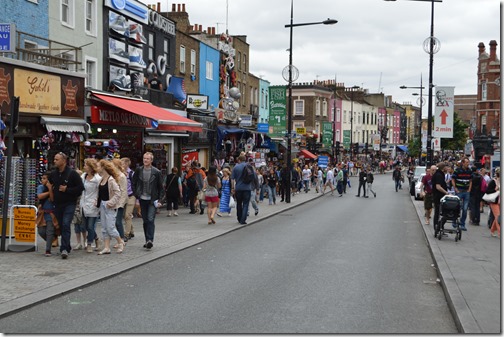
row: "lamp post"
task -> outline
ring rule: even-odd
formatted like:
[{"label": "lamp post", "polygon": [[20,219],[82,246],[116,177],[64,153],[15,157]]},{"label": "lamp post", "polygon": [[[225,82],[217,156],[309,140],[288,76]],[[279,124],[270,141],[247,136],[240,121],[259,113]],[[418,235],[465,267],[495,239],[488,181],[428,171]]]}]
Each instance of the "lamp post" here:
[{"label": "lamp post", "polygon": [[[410,0],[408,1],[431,2],[431,15],[430,36],[428,39],[428,43],[429,49],[428,48],[429,57],[429,76],[428,99],[428,113],[427,122],[428,126],[427,135],[427,167],[429,167],[433,164],[432,141],[432,117],[433,119],[432,110],[432,103],[433,77],[433,54],[438,51],[439,49],[439,41],[434,38],[434,2],[442,2],[442,0]],[[424,43],[424,50],[427,43],[427,39]],[[397,1],[395,0],[383,0],[386,1]],[[437,47],[436,51],[434,49],[435,45]]]},{"label": "lamp post", "polygon": [[[305,23],[301,23],[293,24],[293,0],[291,0],[291,7],[290,24],[285,25],[285,27],[290,29],[289,59],[288,72],[288,92],[289,100],[288,104],[287,123],[287,166],[289,174],[289,182],[291,181],[292,167],[292,150],[291,146],[292,122],[292,94],[293,72],[292,56],[293,42],[293,28],[298,26],[319,25],[319,24],[328,25],[336,24],[339,21],[330,19],[318,22]],[[290,203],[291,198],[290,189],[285,197],[285,202]],[[297,72],[296,78],[298,74]]]},{"label": "lamp post", "polygon": [[[350,143],[350,148],[351,154],[353,153],[353,149],[352,151],[353,145],[353,117],[354,113],[353,109],[354,95],[354,90],[359,88],[359,86],[355,85],[349,89],[351,89],[351,113],[350,120],[351,124]],[[351,156],[351,157],[352,158],[354,156]]]},{"label": "lamp post", "polygon": [[[418,134],[420,143],[421,144],[421,140],[422,136],[421,131],[422,131],[422,127],[421,123],[422,119],[422,113],[424,101],[423,100],[423,95],[422,93],[424,88],[423,85],[422,74],[421,76],[420,87],[406,86],[401,86],[400,89],[420,89],[420,104],[419,102],[420,108],[420,117],[419,130]],[[421,150],[421,146],[420,147],[419,156],[418,161],[419,159],[419,164],[421,161],[421,156],[422,152]]]}]

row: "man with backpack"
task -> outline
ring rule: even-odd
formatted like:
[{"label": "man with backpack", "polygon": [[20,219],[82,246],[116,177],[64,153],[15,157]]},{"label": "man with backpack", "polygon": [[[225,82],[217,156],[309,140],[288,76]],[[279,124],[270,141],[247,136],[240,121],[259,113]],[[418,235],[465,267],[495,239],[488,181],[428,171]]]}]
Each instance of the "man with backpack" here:
[{"label": "man with backpack", "polygon": [[[203,182],[206,177],[206,175],[203,170],[199,166],[196,160],[191,163],[191,167],[185,177],[188,189],[188,193],[190,209],[190,214],[196,214],[195,203],[197,198],[198,192],[202,190],[203,186]],[[199,214],[203,214],[202,212]]]},{"label": "man with backpack", "polygon": [[236,200],[237,218],[238,222],[243,225],[246,225],[247,215],[254,181],[257,179],[255,169],[251,165],[247,164],[245,155],[240,155],[238,158],[238,164],[233,168],[231,176],[231,194],[235,196]]}]

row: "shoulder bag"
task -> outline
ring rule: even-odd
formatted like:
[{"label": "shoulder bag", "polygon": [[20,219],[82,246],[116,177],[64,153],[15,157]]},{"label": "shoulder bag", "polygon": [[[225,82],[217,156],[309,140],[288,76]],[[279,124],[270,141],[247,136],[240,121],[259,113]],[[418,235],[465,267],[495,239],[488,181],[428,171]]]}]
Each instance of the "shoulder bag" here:
[{"label": "shoulder bag", "polygon": [[496,203],[498,198],[500,194],[500,191],[496,191],[496,192],[488,194],[489,193],[486,193],[484,194],[482,199],[488,203]]}]

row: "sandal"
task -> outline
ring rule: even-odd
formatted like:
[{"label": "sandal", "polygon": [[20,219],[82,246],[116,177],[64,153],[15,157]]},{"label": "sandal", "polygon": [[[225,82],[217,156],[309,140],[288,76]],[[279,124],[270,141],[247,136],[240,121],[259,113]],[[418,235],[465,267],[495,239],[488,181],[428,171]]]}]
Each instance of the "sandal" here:
[{"label": "sandal", "polygon": [[208,225],[211,225],[212,223],[212,221],[208,221]]},{"label": "sandal", "polygon": [[110,249],[104,249],[98,253],[98,255],[102,255],[111,254],[111,253]]},{"label": "sandal", "polygon": [[211,222],[214,224],[216,224],[215,220],[212,218],[211,217]]},{"label": "sandal", "polygon": [[123,252],[124,248],[124,243],[122,243],[118,244],[118,246],[117,253],[119,254]]}]

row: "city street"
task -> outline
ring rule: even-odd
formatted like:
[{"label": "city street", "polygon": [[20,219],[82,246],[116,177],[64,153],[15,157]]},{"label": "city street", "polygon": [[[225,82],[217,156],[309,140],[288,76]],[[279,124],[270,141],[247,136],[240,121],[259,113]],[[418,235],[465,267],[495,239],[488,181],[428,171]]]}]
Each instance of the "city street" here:
[{"label": "city street", "polygon": [[[343,197],[327,195],[261,221],[148,263],[105,280],[19,312],[0,320],[0,331],[7,333],[297,333],[456,333],[457,329],[440,285],[423,231],[405,188],[396,194],[389,174],[375,176],[374,190],[379,194],[377,198],[356,198],[357,179],[353,177],[352,186]],[[54,324],[53,318],[64,314],[63,324]],[[141,244],[141,237],[135,244]],[[129,245],[127,249],[137,249]]]}]

